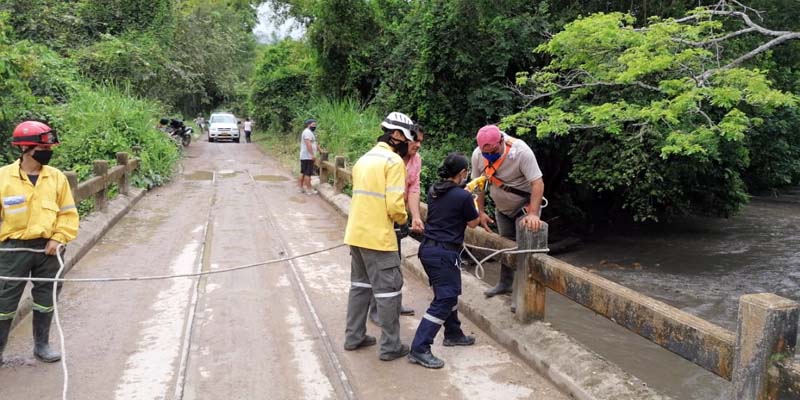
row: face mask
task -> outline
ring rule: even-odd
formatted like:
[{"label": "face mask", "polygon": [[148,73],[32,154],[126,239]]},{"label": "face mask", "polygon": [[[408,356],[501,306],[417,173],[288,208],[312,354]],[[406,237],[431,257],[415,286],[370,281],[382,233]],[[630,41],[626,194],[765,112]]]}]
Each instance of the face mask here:
[{"label": "face mask", "polygon": [[317,129],[316,128],[314,125],[313,127],[309,127],[309,130],[313,132]]},{"label": "face mask", "polygon": [[408,142],[401,142],[399,143],[398,143],[393,146],[400,157],[405,157],[408,153]]},{"label": "face mask", "polygon": [[491,163],[493,163],[497,161],[502,155],[503,154],[497,153],[482,153],[482,156],[486,159]]},{"label": "face mask", "polygon": [[54,152],[51,150],[34,150],[33,155],[32,153],[32,158],[42,165],[47,165],[50,161]]}]

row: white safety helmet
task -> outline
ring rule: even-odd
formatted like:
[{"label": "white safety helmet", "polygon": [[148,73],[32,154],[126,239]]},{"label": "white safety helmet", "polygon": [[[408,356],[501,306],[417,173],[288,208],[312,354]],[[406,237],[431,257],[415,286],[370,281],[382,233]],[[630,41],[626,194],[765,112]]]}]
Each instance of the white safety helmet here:
[{"label": "white safety helmet", "polygon": [[406,115],[399,112],[392,112],[381,122],[381,127],[390,130],[400,130],[409,141],[415,141],[415,123]]}]

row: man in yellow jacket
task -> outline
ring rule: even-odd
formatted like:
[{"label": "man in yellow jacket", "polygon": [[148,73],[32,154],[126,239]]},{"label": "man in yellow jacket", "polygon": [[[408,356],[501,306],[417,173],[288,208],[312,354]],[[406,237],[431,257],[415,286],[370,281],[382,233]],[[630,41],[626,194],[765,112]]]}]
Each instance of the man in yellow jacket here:
[{"label": "man in yellow jacket", "polygon": [[[35,121],[24,121],[16,127],[12,136],[12,145],[19,147],[22,152],[20,159],[0,169],[0,221],[0,276],[55,278],[60,266],[56,256],[59,246],[73,240],[77,235],[79,218],[66,176],[57,169],[47,166],[52,155],[52,146],[59,144],[56,134],[47,124]],[[34,356],[43,362],[55,362],[61,360],[61,355],[49,347],[49,335],[53,314],[53,288],[51,283],[34,282],[32,291],[33,301],[33,320]],[[0,365],[12,322],[25,286],[25,282],[0,280]]]},{"label": "man in yellow jacket", "polygon": [[366,322],[370,300],[374,294],[378,312],[378,323],[382,330],[379,358],[385,362],[407,355],[410,347],[401,343],[399,335],[400,328],[399,319],[401,307],[401,290],[403,282],[394,223],[403,224],[408,220],[404,200],[406,166],[401,158],[407,154],[409,143],[414,140],[414,122],[407,116],[398,112],[391,112],[381,123],[383,134],[378,140],[377,145],[359,159],[352,169],[353,185],[351,206],[344,240],[351,248],[351,285],[348,302],[345,350],[352,350],[376,344],[376,338],[366,335]]}]

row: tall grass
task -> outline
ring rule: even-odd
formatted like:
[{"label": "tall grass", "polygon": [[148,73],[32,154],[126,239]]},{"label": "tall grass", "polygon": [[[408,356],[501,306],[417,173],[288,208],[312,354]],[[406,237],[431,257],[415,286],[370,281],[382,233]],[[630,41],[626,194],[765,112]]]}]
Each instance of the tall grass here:
[{"label": "tall grass", "polygon": [[[355,100],[348,99],[344,100],[313,99],[308,108],[294,124],[300,126],[305,118],[313,118],[317,120],[317,126],[316,135],[319,143],[332,155],[343,155],[352,163],[372,147],[381,133],[380,124],[383,118],[382,114],[370,107],[364,108]],[[297,133],[298,152],[300,129]]]},{"label": "tall grass", "polygon": [[68,103],[54,107],[53,111],[62,144],[56,151],[53,164],[64,170],[75,170],[81,180],[91,174],[93,160],[102,159],[113,161],[117,152],[133,152],[134,145],[142,149],[135,155],[141,159],[140,166],[132,180],[135,185],[145,187],[161,185],[169,179],[180,156],[179,149],[166,135],[154,128],[162,110],[159,103],[138,99],[113,87],[84,85],[77,88],[71,95]]}]

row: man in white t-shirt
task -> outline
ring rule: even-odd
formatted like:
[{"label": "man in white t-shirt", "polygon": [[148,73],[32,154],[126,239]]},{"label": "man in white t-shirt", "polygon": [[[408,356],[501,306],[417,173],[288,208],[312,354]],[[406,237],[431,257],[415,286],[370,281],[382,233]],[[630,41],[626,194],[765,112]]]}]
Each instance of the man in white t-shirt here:
[{"label": "man in white t-shirt", "polygon": [[311,184],[311,178],[314,174],[314,163],[316,158],[317,144],[314,132],[316,129],[316,121],[313,119],[307,119],[304,123],[305,128],[301,135],[300,146],[300,168],[299,191],[309,194],[317,194]]},{"label": "man in white t-shirt", "polygon": [[246,118],[245,122],[244,120],[243,126],[246,142],[249,143],[251,142],[251,137],[253,122],[248,118]]}]

